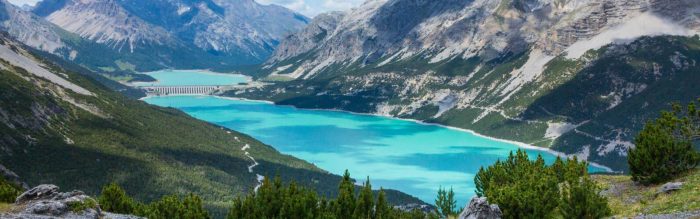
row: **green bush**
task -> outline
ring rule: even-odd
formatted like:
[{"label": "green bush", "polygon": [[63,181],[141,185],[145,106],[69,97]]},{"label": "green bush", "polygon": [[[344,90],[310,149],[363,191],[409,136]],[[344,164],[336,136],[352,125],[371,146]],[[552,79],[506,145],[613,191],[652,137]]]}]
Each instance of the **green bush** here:
[{"label": "green bush", "polygon": [[600,188],[591,180],[587,177],[583,177],[579,180],[571,181],[563,184],[562,189],[561,201],[560,203],[559,210],[563,218],[569,218],[592,219],[603,218],[611,215],[612,214],[611,210],[607,204],[608,203],[607,198],[599,195]]},{"label": "green bush", "polygon": [[0,202],[5,203],[14,203],[17,196],[21,195],[22,189],[18,186],[13,184],[0,177]]},{"label": "green bush", "polygon": [[127,195],[123,189],[116,184],[112,183],[104,187],[98,200],[102,210],[115,213],[126,214],[130,214],[155,219],[206,219],[210,218],[209,213],[204,209],[201,198],[193,194],[190,194],[182,199],[174,195],[165,196],[158,200],[147,205],[136,201]]},{"label": "green bush", "polygon": [[133,214],[136,208],[137,204],[132,198],[128,196],[124,190],[115,183],[104,186],[98,200],[102,210],[115,213],[124,214]]},{"label": "green bush", "polygon": [[[524,150],[518,150],[515,154],[511,153],[505,161],[498,161],[493,165],[486,168],[481,168],[475,177],[476,190],[477,196],[488,197],[489,202],[499,205],[503,213],[503,218],[545,218],[557,216],[557,212],[564,214],[572,213],[567,208],[571,206],[585,206],[582,214],[587,215],[597,212],[604,212],[609,210],[606,202],[600,203],[594,201],[600,200],[599,189],[595,187],[591,187],[587,184],[579,185],[579,181],[588,181],[587,164],[574,159],[563,160],[558,157],[552,165],[547,166],[541,156],[532,162]],[[590,201],[597,203],[593,205],[585,203]],[[565,204],[556,200],[567,200]],[[586,198],[580,200],[579,195]],[[583,185],[585,189],[580,189]]]},{"label": "green bush", "polygon": [[700,136],[700,111],[696,110],[695,103],[690,103],[685,112],[678,104],[674,104],[673,112],[662,112],[660,117],[654,121],[647,123],[643,130],[639,133],[635,139],[635,147],[628,150],[628,162],[633,180],[642,184],[647,185],[665,182],[696,167],[700,161],[700,155],[693,147],[692,142]]}]

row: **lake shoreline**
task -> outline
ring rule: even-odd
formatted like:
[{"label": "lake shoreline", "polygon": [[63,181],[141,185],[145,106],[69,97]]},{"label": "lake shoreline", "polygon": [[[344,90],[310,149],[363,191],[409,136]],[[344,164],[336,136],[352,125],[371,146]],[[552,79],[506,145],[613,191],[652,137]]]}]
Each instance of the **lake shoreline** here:
[{"label": "lake shoreline", "polygon": [[[521,142],[506,139],[502,139],[481,134],[473,130],[450,126],[442,124],[426,122],[414,119],[401,118],[385,115],[369,113],[361,113],[344,110],[336,109],[305,108],[297,107],[293,105],[286,105],[278,104],[272,101],[266,100],[259,100],[236,97],[230,97],[214,95],[168,95],[171,96],[195,96],[212,97],[222,99],[245,101],[269,104],[280,106],[291,107],[297,109],[316,111],[329,111],[345,113],[356,115],[374,116],[383,118],[399,120],[411,122],[422,125],[436,126],[462,132],[465,132],[473,135],[491,140],[515,145],[520,148],[535,150],[549,153],[555,156],[564,157],[572,157],[575,155],[568,155],[562,152],[555,151],[549,148],[540,147]],[[604,165],[593,162],[587,161],[589,165],[605,170],[608,173],[619,173]],[[142,97],[138,100],[143,100],[149,98],[158,97],[156,96]]]}]

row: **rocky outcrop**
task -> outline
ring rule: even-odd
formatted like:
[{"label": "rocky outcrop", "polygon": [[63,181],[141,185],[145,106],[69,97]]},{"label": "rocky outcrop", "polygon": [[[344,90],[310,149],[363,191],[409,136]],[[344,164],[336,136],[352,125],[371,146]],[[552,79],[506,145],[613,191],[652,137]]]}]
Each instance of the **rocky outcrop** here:
[{"label": "rocky outcrop", "polygon": [[658,191],[657,194],[664,193],[669,193],[680,190],[682,188],[683,184],[682,182],[670,182],[661,186]]},{"label": "rocky outcrop", "polygon": [[498,205],[494,204],[489,204],[486,197],[473,197],[472,199],[464,209],[462,213],[461,212],[458,219],[499,219],[502,217],[502,213]]},{"label": "rocky outcrop", "polygon": [[0,214],[0,218],[17,219],[34,219],[57,218],[90,219],[106,218],[119,219],[136,219],[140,217],[108,213],[101,210],[96,200],[86,195],[81,191],[63,192],[59,192],[59,188],[54,185],[39,185],[25,192],[17,197],[16,201],[9,212]]}]

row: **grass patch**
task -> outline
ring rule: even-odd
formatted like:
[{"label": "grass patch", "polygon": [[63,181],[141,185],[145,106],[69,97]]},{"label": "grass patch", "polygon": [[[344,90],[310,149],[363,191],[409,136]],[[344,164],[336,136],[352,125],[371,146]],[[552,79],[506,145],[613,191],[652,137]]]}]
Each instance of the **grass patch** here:
[{"label": "grass patch", "polygon": [[80,213],[88,209],[94,209],[97,207],[97,203],[94,199],[89,198],[82,201],[78,201],[72,202],[67,203],[69,210],[76,213]]},{"label": "grass patch", "polygon": [[6,213],[11,211],[13,204],[9,203],[4,203],[0,202],[0,213]]},{"label": "grass patch", "polygon": [[116,60],[115,63],[121,71],[122,70],[134,72],[136,71],[136,67],[135,65],[128,62],[123,61],[119,60]]},{"label": "grass patch", "polygon": [[648,186],[637,185],[631,181],[631,176],[623,175],[596,175],[592,176],[594,180],[600,184],[606,190],[604,194],[608,197],[610,207],[615,215],[623,217],[629,217],[637,215],[641,213],[646,214],[661,214],[700,210],[700,169],[696,169],[687,174],[672,181],[673,182],[683,182],[684,184],[680,190],[667,194],[657,194],[657,192],[663,184]]}]

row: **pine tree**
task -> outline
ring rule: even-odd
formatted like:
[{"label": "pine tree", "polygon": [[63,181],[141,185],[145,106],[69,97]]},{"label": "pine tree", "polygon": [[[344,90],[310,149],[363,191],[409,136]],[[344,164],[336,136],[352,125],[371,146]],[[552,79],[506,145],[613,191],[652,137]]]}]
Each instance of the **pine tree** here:
[{"label": "pine tree", "polygon": [[555,160],[551,166],[550,167],[557,178],[558,181],[563,182],[565,178],[566,170],[565,164],[561,158],[562,157],[557,156]]},{"label": "pine tree", "polygon": [[446,218],[450,216],[455,214],[456,205],[456,201],[454,196],[454,192],[452,188],[451,187],[449,191],[442,188],[438,189],[438,194],[435,203],[439,215]]},{"label": "pine tree", "polygon": [[635,139],[635,147],[628,150],[628,162],[633,180],[646,185],[665,182],[680,174],[696,167],[700,161],[700,154],[692,147],[692,141],[697,139],[700,133],[700,115],[693,102],[688,107],[685,113],[679,105],[675,104],[673,112],[663,112],[659,118],[652,122],[647,123],[644,128]]},{"label": "pine tree", "polygon": [[388,219],[391,213],[391,209],[387,201],[385,192],[384,191],[381,187],[379,192],[378,192],[374,216],[373,218],[378,219]]},{"label": "pine tree", "polygon": [[362,218],[370,219],[372,218],[374,205],[373,200],[373,194],[371,189],[371,185],[368,176],[367,179],[363,186],[363,187],[357,200],[356,205],[354,212],[354,218],[359,219],[364,219]]},{"label": "pine tree", "polygon": [[343,176],[343,178],[339,186],[339,192],[338,196],[336,200],[336,214],[337,218],[344,219],[348,219],[352,218],[354,212],[355,206],[354,184],[353,183],[348,170],[346,170]]},{"label": "pine tree", "polygon": [[203,207],[201,198],[193,194],[189,194],[189,195],[185,197],[181,204],[182,208],[180,211],[180,217],[190,219],[206,219],[210,218],[208,213]]}]

